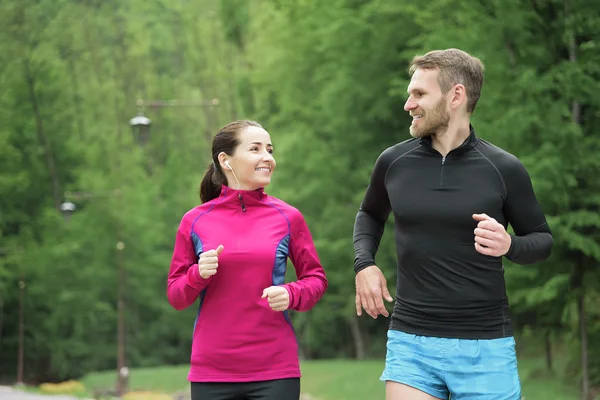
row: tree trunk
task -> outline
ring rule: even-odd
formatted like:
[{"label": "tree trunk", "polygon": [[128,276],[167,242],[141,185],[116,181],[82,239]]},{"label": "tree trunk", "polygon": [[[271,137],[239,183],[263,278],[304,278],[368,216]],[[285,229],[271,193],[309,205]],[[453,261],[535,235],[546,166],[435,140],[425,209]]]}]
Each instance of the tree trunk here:
[{"label": "tree trunk", "polygon": [[4,306],[4,302],[3,297],[0,296],[0,355],[2,352],[2,345],[3,333],[3,324]]},{"label": "tree trunk", "polygon": [[591,400],[590,391],[589,362],[588,364],[588,345],[587,330],[585,306],[585,293],[583,292],[578,296],[577,303],[577,307],[579,320],[579,324],[581,347],[582,380],[582,400]]},{"label": "tree trunk", "polygon": [[[588,353],[588,344],[586,320],[585,305],[585,300],[584,279],[585,271],[584,260],[580,260],[576,267],[577,281],[579,283],[577,299],[577,305],[579,324],[581,347],[582,388],[582,400],[590,400],[590,383]],[[568,24],[571,19],[570,0],[565,0],[564,4],[565,8],[565,20],[567,24],[566,29],[568,37],[568,48],[569,60],[572,64],[577,62],[577,43],[573,28]],[[581,125],[581,106],[579,101],[575,100],[571,104],[572,120],[575,125]]]},{"label": "tree trunk", "polygon": [[356,359],[361,360],[365,359],[365,348],[364,339],[362,333],[360,329],[359,321],[357,316],[353,316],[349,320],[351,331],[353,337],[355,348]]},{"label": "tree trunk", "polygon": [[548,371],[552,371],[553,370],[553,366],[552,349],[551,334],[550,330],[548,330],[545,335],[545,341],[546,363]]},{"label": "tree trunk", "polygon": [[53,198],[56,210],[60,212],[60,208],[62,197],[60,190],[60,184],[55,161],[50,141],[45,132],[42,118],[40,112],[39,105],[35,89],[35,80],[30,68],[28,60],[25,64],[25,75],[28,86],[30,100],[34,113],[36,124],[36,130],[38,139],[43,147],[47,167],[50,174]]},{"label": "tree trunk", "polygon": [[19,306],[18,339],[18,353],[17,376],[17,384],[19,385],[23,384],[24,380],[24,313],[24,294],[25,284],[22,273],[19,282]]},{"label": "tree trunk", "polygon": [[79,90],[79,85],[76,66],[74,56],[70,51],[67,56],[67,63],[72,86],[72,90],[73,106],[76,111],[75,120],[79,137],[79,138],[83,143],[85,141],[84,128],[82,102],[80,101]]}]

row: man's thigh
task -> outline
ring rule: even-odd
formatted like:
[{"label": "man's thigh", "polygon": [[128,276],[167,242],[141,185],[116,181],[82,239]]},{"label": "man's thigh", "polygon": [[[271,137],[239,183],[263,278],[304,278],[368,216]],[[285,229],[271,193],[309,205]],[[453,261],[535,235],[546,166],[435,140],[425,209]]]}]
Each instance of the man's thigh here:
[{"label": "man's thigh", "polygon": [[387,400],[417,400],[448,399],[448,390],[444,381],[444,369],[446,348],[449,340],[435,337],[427,337],[409,334],[389,329],[388,336],[385,368],[380,379],[386,382],[386,392]]},{"label": "man's thigh", "polygon": [[452,400],[521,400],[521,386],[518,371],[514,337],[497,339],[483,340],[458,340],[457,345],[447,357],[446,383],[450,391]]},{"label": "man's thigh", "polygon": [[446,398],[442,399],[432,396],[429,394],[410,386],[391,381],[386,381],[386,400],[446,400]]}]

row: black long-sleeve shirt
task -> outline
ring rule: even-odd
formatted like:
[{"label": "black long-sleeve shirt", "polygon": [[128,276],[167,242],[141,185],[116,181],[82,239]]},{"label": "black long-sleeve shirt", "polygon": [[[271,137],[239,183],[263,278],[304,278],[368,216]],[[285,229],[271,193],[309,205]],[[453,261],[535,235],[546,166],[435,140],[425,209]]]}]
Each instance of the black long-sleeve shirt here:
[{"label": "black long-sleeve shirt", "polygon": [[474,231],[478,222],[471,218],[473,214],[485,213],[506,227],[510,223],[515,233],[511,238],[511,246],[505,257],[518,264],[538,263],[550,255],[553,242],[551,231],[534,193],[529,175],[520,161],[513,155],[476,136],[472,126],[470,135],[463,144],[444,157],[432,147],[431,138],[410,139],[386,149],[377,160],[354,226],[355,272],[375,264],[375,258],[389,213],[393,211],[398,262],[396,298],[390,328],[417,335],[472,339],[487,339],[511,336],[512,332],[502,258],[483,255],[475,250]]}]

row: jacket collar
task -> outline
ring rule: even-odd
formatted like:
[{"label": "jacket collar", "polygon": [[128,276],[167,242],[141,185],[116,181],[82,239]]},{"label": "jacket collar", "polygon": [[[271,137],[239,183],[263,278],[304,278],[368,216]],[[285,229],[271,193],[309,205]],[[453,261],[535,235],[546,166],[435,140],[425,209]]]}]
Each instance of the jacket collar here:
[{"label": "jacket collar", "polygon": [[[452,150],[451,149],[451,153],[457,155],[462,154],[467,151],[473,148],[477,144],[478,140],[473,127],[471,124],[469,124],[470,132],[469,136],[465,140],[460,146]],[[420,139],[420,144],[429,150],[434,151],[432,144],[432,136],[427,136]]]},{"label": "jacket collar", "polygon": [[265,192],[263,187],[253,190],[240,190],[229,187],[223,184],[221,188],[220,198],[223,198],[223,200],[232,199],[239,199],[239,194],[245,198],[253,198],[259,200],[263,200],[268,196]]}]

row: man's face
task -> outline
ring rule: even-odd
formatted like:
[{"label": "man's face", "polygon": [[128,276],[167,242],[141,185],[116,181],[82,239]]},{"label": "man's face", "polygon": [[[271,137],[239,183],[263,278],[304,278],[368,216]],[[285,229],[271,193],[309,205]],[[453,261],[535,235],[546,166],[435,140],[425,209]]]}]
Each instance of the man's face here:
[{"label": "man's face", "polygon": [[420,138],[432,135],[447,129],[450,116],[446,107],[446,96],[443,95],[438,82],[439,69],[418,69],[414,72],[407,90],[409,96],[405,104],[404,108],[413,118],[410,128],[410,134],[416,138]]}]

